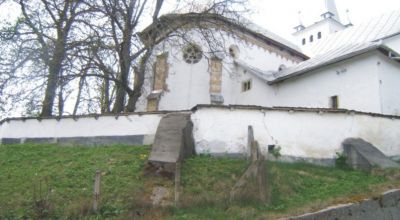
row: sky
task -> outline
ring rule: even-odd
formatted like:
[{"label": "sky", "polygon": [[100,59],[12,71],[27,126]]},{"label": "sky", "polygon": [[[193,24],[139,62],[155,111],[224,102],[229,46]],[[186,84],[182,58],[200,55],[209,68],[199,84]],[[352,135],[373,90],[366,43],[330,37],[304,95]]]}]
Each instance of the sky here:
[{"label": "sky", "polygon": [[[300,17],[304,25],[306,26],[320,20],[320,14],[325,13],[325,0],[250,0],[249,7],[252,11],[248,18],[258,25],[286,38],[290,38],[295,29],[292,28],[299,24],[299,11],[301,11]],[[340,18],[344,24],[348,23],[347,17],[349,17],[352,23],[356,25],[368,20],[381,14],[395,10],[400,10],[400,0],[336,0],[336,5]],[[345,13],[348,9],[349,13]]]},{"label": "sky", "polygon": [[[294,31],[293,27],[299,24],[299,16],[305,26],[309,25],[319,20],[322,13],[325,12],[325,0],[249,0],[248,9],[249,7],[250,12],[243,16],[247,17],[256,24],[288,39],[291,40],[291,35]],[[335,0],[337,9],[343,23],[348,23],[348,17],[351,21],[355,25],[386,12],[394,10],[400,10],[400,0]],[[10,7],[2,7],[0,10],[0,20],[14,17],[19,13],[18,6]],[[348,9],[349,13],[345,13]],[[301,11],[300,17],[299,15],[299,11]]]}]

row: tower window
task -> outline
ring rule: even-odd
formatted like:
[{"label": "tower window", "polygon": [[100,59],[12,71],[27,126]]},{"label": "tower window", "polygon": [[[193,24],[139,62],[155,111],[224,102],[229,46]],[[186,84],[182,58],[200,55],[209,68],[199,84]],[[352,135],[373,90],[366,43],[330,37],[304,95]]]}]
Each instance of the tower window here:
[{"label": "tower window", "polygon": [[305,45],[306,43],[306,39],[304,37],[302,40],[302,45]]},{"label": "tower window", "polygon": [[309,39],[310,42],[313,42],[313,35],[311,35]]},{"label": "tower window", "polygon": [[247,80],[247,81],[242,82],[242,92],[245,92],[251,89],[251,80]]},{"label": "tower window", "polygon": [[335,96],[331,96],[330,99],[330,107],[333,109],[338,109],[339,107],[339,102],[338,97],[336,94]]},{"label": "tower window", "polygon": [[320,38],[321,40],[322,35],[321,31],[320,33],[319,31],[317,35],[319,40]]}]

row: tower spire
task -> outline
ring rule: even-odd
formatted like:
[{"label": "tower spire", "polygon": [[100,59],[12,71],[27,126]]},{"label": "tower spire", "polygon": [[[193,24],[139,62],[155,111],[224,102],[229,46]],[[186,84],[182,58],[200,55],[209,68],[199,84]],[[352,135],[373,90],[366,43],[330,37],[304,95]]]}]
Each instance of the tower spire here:
[{"label": "tower spire", "polygon": [[321,15],[323,18],[327,18],[331,17],[335,19],[340,22],[340,18],[336,7],[335,0],[325,0],[325,6],[326,12]]}]

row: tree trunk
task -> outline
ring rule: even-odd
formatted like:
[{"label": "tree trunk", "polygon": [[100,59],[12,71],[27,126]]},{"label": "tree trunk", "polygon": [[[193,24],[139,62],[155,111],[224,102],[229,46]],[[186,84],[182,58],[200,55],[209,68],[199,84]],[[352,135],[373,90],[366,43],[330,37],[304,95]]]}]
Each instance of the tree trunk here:
[{"label": "tree trunk", "polygon": [[110,80],[106,77],[109,77],[109,75],[106,71],[105,74],[104,72],[105,78],[103,82],[103,85],[101,97],[101,113],[109,113],[110,111]]},{"label": "tree trunk", "polygon": [[145,53],[141,59],[139,68],[134,68],[135,75],[134,82],[134,86],[133,93],[129,94],[129,98],[128,103],[126,110],[128,112],[134,112],[136,109],[136,104],[142,94],[143,93],[141,93],[144,82],[146,67],[146,65],[152,52],[152,49],[148,49]]},{"label": "tree trunk", "polygon": [[42,107],[41,116],[51,116],[53,112],[54,101],[56,96],[57,82],[58,84],[59,77],[59,73],[61,69],[61,64],[51,64],[49,70],[49,74],[47,78],[47,82],[45,94],[45,98],[44,98]]},{"label": "tree trunk", "polygon": [[85,76],[81,76],[78,87],[78,92],[76,101],[74,107],[73,114],[71,115],[76,115],[78,110],[81,98],[81,95],[82,91],[85,78]]},{"label": "tree trunk", "polygon": [[123,111],[125,103],[125,99],[127,92],[126,88],[128,88],[128,78],[130,71],[131,63],[130,58],[131,54],[130,53],[132,30],[129,24],[128,23],[125,27],[124,35],[120,50],[118,54],[119,56],[120,72],[118,76],[118,81],[119,81],[116,85],[116,97],[112,112],[115,113],[119,113]]},{"label": "tree trunk", "polygon": [[60,84],[58,95],[58,116],[62,116],[62,115],[64,111],[64,106],[63,91],[63,86],[64,85]]},{"label": "tree trunk", "polygon": [[47,78],[47,82],[45,94],[45,99],[44,97],[43,104],[41,114],[41,116],[51,116],[53,112],[54,101],[56,96],[56,92],[57,86],[62,69],[62,61],[64,60],[65,52],[65,43],[64,38],[60,37],[60,36],[64,34],[65,33],[59,33],[62,31],[59,31],[58,35],[59,37],[57,41],[55,47],[55,48],[52,59],[49,62],[49,74]]}]

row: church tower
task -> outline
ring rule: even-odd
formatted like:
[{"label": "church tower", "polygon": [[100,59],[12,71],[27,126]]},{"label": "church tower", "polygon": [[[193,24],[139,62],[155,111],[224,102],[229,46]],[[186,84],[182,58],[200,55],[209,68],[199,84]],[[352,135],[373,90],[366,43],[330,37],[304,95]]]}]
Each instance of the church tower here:
[{"label": "church tower", "polygon": [[295,27],[295,31],[292,35],[296,38],[296,43],[302,47],[302,48],[306,48],[311,46],[328,35],[342,30],[350,25],[344,25],[341,21],[336,7],[335,0],[325,0],[325,5],[324,10],[319,21],[315,22],[315,23],[308,26],[304,26],[301,21],[299,25]]}]

